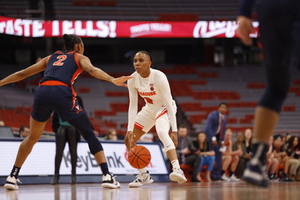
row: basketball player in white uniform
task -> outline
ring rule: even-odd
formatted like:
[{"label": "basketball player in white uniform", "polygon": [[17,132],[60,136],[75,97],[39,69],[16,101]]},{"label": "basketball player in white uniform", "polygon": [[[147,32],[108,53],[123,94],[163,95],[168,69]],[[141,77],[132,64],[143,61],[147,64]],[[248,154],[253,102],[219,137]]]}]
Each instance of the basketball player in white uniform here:
[{"label": "basketball player in white uniform", "polygon": [[[128,125],[128,131],[125,137],[125,144],[128,150],[129,149],[135,146],[140,137],[146,133],[155,125],[158,136],[161,141],[162,142],[173,167],[173,171],[169,176],[171,180],[179,183],[183,183],[187,181],[186,177],[180,167],[175,148],[178,144],[177,137],[176,106],[174,101],[172,98],[169,84],[166,76],[163,72],[151,68],[153,60],[151,54],[145,51],[140,51],[135,54],[133,62],[134,67],[136,71],[132,75],[132,79],[128,80],[129,98]],[[139,173],[137,179],[130,183],[129,182],[129,187],[137,187],[152,183],[153,180],[146,168],[138,169]],[[146,104],[138,113],[138,94],[144,99]],[[169,136],[170,125],[172,129],[172,132]]]}]

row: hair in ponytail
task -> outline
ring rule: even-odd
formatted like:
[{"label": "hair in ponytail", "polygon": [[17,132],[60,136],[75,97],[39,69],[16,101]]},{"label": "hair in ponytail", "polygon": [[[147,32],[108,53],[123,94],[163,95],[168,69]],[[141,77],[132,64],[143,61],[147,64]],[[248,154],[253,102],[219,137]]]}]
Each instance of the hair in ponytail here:
[{"label": "hair in ponytail", "polygon": [[80,37],[74,34],[65,34],[63,35],[64,45],[64,49],[67,50],[74,50],[75,43],[76,44],[80,44],[82,41]]}]

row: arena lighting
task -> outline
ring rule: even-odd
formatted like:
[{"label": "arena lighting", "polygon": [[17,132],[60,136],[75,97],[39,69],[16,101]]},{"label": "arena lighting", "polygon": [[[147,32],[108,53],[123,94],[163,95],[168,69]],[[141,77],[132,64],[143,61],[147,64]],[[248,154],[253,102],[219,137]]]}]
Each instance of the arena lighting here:
[{"label": "arena lighting", "polygon": [[[75,34],[81,37],[106,38],[183,38],[233,38],[238,37],[236,32],[237,26],[237,21],[200,21],[172,22],[135,21],[85,21],[77,20],[73,21],[67,20],[60,20],[48,21],[38,20],[20,19],[4,17],[0,17],[0,34],[4,34],[11,35],[29,37],[60,37],[64,34]],[[253,27],[257,31],[249,36],[253,37],[258,37],[258,22],[253,22]]]}]

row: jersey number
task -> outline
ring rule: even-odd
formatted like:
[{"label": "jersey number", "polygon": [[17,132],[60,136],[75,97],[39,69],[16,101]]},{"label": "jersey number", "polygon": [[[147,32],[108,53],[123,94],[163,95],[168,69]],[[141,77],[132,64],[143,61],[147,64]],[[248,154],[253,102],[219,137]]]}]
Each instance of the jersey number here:
[{"label": "jersey number", "polygon": [[65,55],[61,55],[57,57],[58,61],[57,61],[52,65],[57,66],[61,66],[65,63],[62,62],[68,57]]},{"label": "jersey number", "polygon": [[144,98],[147,103],[153,104],[153,100],[151,98],[145,97]]}]

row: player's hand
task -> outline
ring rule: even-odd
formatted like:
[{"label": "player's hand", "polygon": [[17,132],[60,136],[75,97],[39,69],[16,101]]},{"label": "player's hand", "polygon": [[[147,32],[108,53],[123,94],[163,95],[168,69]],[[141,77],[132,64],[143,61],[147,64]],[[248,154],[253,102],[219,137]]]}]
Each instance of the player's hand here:
[{"label": "player's hand", "polygon": [[129,150],[134,147],[136,146],[136,144],[134,140],[134,135],[132,131],[128,131],[127,134],[128,142],[129,146]]},{"label": "player's hand", "polygon": [[171,138],[176,148],[178,145],[178,141],[177,132],[171,132],[170,134],[170,138]]},{"label": "player's hand", "polygon": [[118,86],[122,86],[127,87],[127,84],[123,83],[130,79],[134,77],[130,76],[121,76],[123,77],[114,78],[112,81],[112,83]]},{"label": "player's hand", "polygon": [[212,146],[215,147],[217,146],[218,142],[216,141],[212,141]]},{"label": "player's hand", "polygon": [[243,16],[238,16],[237,20],[238,24],[237,33],[239,36],[241,40],[245,45],[250,46],[253,44],[252,38],[248,35],[251,33],[254,33],[255,31],[255,29],[253,28],[251,19],[247,17]]}]

